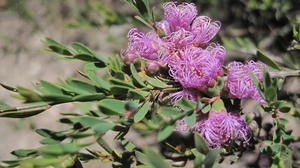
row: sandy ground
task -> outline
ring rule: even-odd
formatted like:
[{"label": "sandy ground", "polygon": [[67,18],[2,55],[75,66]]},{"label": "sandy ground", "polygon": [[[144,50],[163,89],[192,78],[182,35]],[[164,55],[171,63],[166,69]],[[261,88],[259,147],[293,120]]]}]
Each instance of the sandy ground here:
[{"label": "sandy ground", "polygon": [[[89,28],[71,29],[64,26],[65,21],[59,15],[58,1],[49,8],[39,0],[30,0],[27,5],[28,9],[35,9],[31,11],[39,27],[37,29],[32,22],[23,19],[11,11],[1,9],[1,0],[0,7],[0,81],[8,85],[15,86],[23,86],[31,88],[33,83],[39,80],[45,80],[53,82],[70,77],[76,76],[76,70],[80,68],[81,61],[71,61],[71,62],[53,59],[53,55],[40,51],[42,49],[46,47],[42,41],[46,37],[50,37],[65,44],[76,41],[86,44],[101,55],[106,56],[114,53],[112,51],[118,51],[126,42],[126,33],[130,26],[126,25],[98,28]],[[40,136],[34,132],[34,128],[45,128],[59,130],[62,125],[56,123],[60,116],[58,112],[71,112],[75,110],[72,104],[67,104],[54,107],[43,113],[27,119],[16,119],[0,118],[0,160],[5,160],[15,158],[9,152],[16,149],[28,148],[32,148],[40,146],[38,142]],[[0,87],[0,101],[6,102],[11,105],[16,106],[20,105],[20,102],[11,97],[11,93]],[[88,165],[102,165],[100,162]],[[108,39],[114,43],[107,43]]]}]

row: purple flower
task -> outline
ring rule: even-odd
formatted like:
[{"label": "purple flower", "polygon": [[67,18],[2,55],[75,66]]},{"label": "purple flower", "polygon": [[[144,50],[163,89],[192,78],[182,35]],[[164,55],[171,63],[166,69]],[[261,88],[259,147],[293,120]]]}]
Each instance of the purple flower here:
[{"label": "purple flower", "polygon": [[250,131],[245,120],[238,114],[233,112],[232,113],[220,112],[211,111],[207,120],[205,120],[197,122],[193,129],[201,134],[206,140],[209,146],[214,147],[219,147],[224,146],[227,142],[232,141],[240,141],[246,143],[247,143],[249,139]]},{"label": "purple flower", "polygon": [[[192,3],[177,4],[173,2],[164,3],[164,20],[155,23],[157,30],[145,34],[139,31],[135,28],[130,30],[128,34],[128,49],[122,52],[123,57],[125,62],[131,63],[140,57],[148,61],[146,65],[148,72],[154,72],[158,69],[158,65],[169,68],[169,75],[182,85],[182,91],[171,94],[172,100],[178,100],[184,97],[190,100],[197,100],[199,90],[205,89],[214,85],[217,77],[223,74],[222,66],[223,66],[226,53],[225,48],[218,44],[214,43],[209,43],[219,30],[221,25],[218,21],[212,22],[210,18],[205,16],[201,16],[197,17],[197,11],[196,6]],[[158,63],[157,64],[153,64],[152,60]]]},{"label": "purple flower", "polygon": [[176,92],[171,94],[170,97],[172,102],[175,102],[183,98],[185,98],[189,100],[196,101],[197,101],[197,100],[199,96],[199,94],[197,90],[195,89],[188,88],[184,88],[182,91]]},{"label": "purple flower", "polygon": [[134,63],[137,58],[138,58],[138,54],[133,50],[128,49],[126,50],[122,50],[121,53],[124,62],[127,63]]},{"label": "purple flower", "polygon": [[[168,22],[170,31],[165,31],[166,35],[167,34],[171,32],[174,32],[182,28],[183,28],[186,30],[190,30],[190,26],[197,14],[197,10],[195,5],[192,3],[185,3],[175,6],[177,5],[173,2],[169,2],[164,4],[164,19]],[[165,30],[168,30],[166,29],[162,28]],[[161,26],[164,27],[166,26]]]},{"label": "purple flower", "polygon": [[194,21],[192,25],[192,30],[191,30],[195,36],[194,39],[194,43],[200,46],[202,46],[212,40],[219,30],[221,26],[221,23],[218,21],[212,22],[210,18],[206,16],[198,16]]},{"label": "purple flower", "polygon": [[147,61],[146,66],[147,72],[154,73],[158,71],[160,67],[160,65],[156,62],[158,61],[149,61],[151,60]]},{"label": "purple flower", "polygon": [[[181,83],[184,88],[194,88],[202,90],[212,85],[215,81],[215,80],[222,70],[223,59],[219,58],[221,53],[216,52],[217,48],[212,48],[211,50],[207,50],[195,47],[190,47],[183,50],[178,51],[178,55],[173,55],[173,59],[169,62],[170,74],[175,80]],[[226,55],[224,50],[223,57]]]},{"label": "purple flower", "polygon": [[254,74],[257,78],[260,83],[263,79],[263,75],[266,68],[267,67],[263,64],[252,61],[250,61],[245,64],[238,62],[233,62],[228,65],[227,80],[225,84],[226,89],[228,90],[230,95],[235,98],[243,99],[247,98],[251,98],[261,103],[268,103],[261,96],[258,89],[257,89],[252,80],[250,76],[250,72],[253,72]]},{"label": "purple flower", "polygon": [[[128,37],[129,41],[128,44],[128,49],[122,53],[123,57],[129,61],[129,62],[133,62],[136,58],[140,57],[145,58],[151,60],[155,60],[159,58],[159,54],[160,50],[164,43],[155,32],[152,31],[146,34],[143,33],[139,31],[135,27],[128,32]],[[137,56],[132,56],[135,55]]]},{"label": "purple flower", "polygon": [[180,120],[177,121],[175,131],[183,132],[190,131],[191,127],[188,125],[186,123],[184,119]]},{"label": "purple flower", "polygon": [[178,52],[178,51],[186,48],[192,46],[194,37],[192,33],[183,29],[181,29],[177,31],[170,34],[163,38],[163,39],[166,43],[165,44],[166,49],[164,53],[162,54],[160,59],[159,61],[163,64],[169,64],[175,59]]},{"label": "purple flower", "polygon": [[196,6],[192,3],[186,3],[179,5],[176,6],[176,3],[172,2],[169,2],[164,4],[164,20],[161,21],[156,23],[156,26],[160,29],[167,35],[168,35],[181,29],[183,29],[192,33],[193,37],[193,41],[196,46],[202,46],[209,42],[217,33],[221,26],[221,22],[217,21],[212,22],[210,18],[206,16],[200,16],[196,17],[197,15],[197,11]]}]

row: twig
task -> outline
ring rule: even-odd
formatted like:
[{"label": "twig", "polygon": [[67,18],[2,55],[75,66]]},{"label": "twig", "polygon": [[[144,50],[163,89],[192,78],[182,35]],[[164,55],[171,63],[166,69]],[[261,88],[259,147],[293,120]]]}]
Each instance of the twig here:
[{"label": "twig", "polygon": [[17,111],[29,110],[39,108],[45,107],[44,108],[48,109],[52,106],[48,104],[46,105],[39,105],[35,106],[23,107],[14,107],[10,109],[4,110],[0,110],[0,113],[8,112]]},{"label": "twig", "polygon": [[274,72],[270,72],[271,77],[274,78],[283,78],[295,76],[300,76],[300,70],[297,70],[293,71],[284,71]]}]

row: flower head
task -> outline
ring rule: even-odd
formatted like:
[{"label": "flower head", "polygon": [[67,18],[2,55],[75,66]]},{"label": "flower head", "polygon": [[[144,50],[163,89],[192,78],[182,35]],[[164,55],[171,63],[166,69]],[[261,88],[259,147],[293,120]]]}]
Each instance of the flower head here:
[{"label": "flower head", "polygon": [[185,49],[181,51],[173,58],[169,64],[170,71],[170,75],[177,81],[181,83],[184,88],[191,88],[204,89],[211,85],[211,83],[215,81],[216,78],[222,69],[223,62],[218,57],[216,50],[207,50],[195,47],[191,47]]},{"label": "flower head", "polygon": [[245,64],[238,62],[233,62],[228,65],[227,80],[225,85],[231,96],[240,99],[251,98],[261,103],[266,103],[266,102],[261,96],[258,89],[256,87],[251,78],[250,73],[251,72],[256,76],[259,82],[262,82],[263,78],[264,70],[265,72],[266,66],[263,64],[252,61],[250,61]]},{"label": "flower head", "polygon": [[[129,41],[128,44],[128,48],[127,50],[123,52],[123,57],[128,58],[133,58],[129,60],[131,60],[138,57],[138,56],[151,60],[155,60],[159,58],[159,51],[164,42],[162,41],[156,33],[152,31],[146,34],[145,34],[139,31],[135,27],[128,32],[128,37]],[[135,57],[131,56],[133,55],[137,55]]]},{"label": "flower head", "polygon": [[250,131],[245,120],[238,114],[234,113],[230,113],[222,112],[211,111],[207,120],[197,122],[193,129],[201,134],[206,140],[208,144],[212,147],[219,147],[224,146],[227,142],[232,141],[240,141],[246,143],[247,143],[249,139]]},{"label": "flower head", "polygon": [[192,30],[191,30],[195,37],[193,42],[199,45],[202,46],[212,40],[219,30],[221,26],[221,23],[218,21],[212,22],[210,18],[206,16],[198,16],[194,21],[192,25]]},{"label": "flower head", "polygon": [[188,131],[192,128],[188,125],[187,125],[184,119],[180,120],[177,121],[175,131],[184,132]]},{"label": "flower head", "polygon": [[[177,5],[173,2],[169,2],[164,4],[164,19],[168,22],[171,32],[174,32],[182,28],[189,30],[191,24],[195,18],[197,14],[197,10],[195,5],[192,3],[185,3],[175,6]],[[168,32],[164,32],[167,34],[168,34]]]},{"label": "flower head", "polygon": [[184,89],[178,92],[173,93],[170,95],[172,103],[173,102],[175,102],[183,98],[185,98],[189,100],[196,101],[197,101],[198,95],[199,97],[199,93],[196,89],[188,88],[184,88]]}]

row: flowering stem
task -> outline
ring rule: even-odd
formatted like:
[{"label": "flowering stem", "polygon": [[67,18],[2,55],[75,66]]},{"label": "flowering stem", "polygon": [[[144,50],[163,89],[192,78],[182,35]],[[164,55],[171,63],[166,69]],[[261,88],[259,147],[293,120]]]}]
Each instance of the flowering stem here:
[{"label": "flowering stem", "polygon": [[285,71],[275,72],[271,72],[270,74],[272,78],[284,78],[294,76],[300,76],[300,70],[297,70],[293,71]]}]

